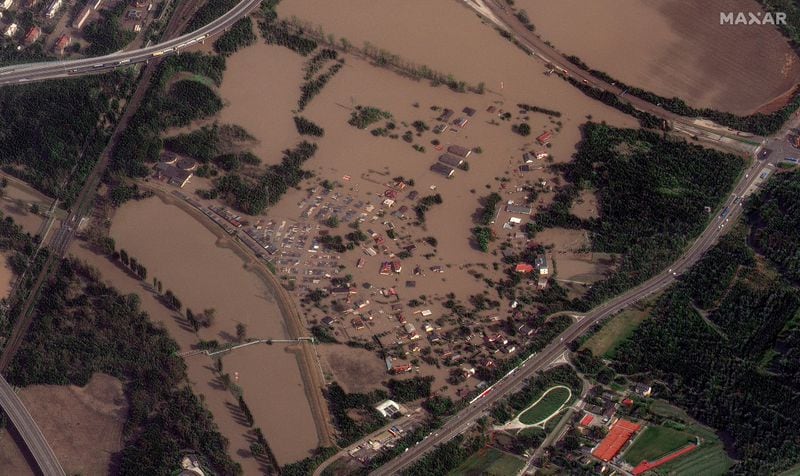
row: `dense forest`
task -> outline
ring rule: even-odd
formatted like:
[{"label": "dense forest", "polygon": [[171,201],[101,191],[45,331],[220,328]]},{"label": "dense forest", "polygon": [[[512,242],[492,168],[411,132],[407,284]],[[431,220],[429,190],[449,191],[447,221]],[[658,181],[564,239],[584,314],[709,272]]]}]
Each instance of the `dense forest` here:
[{"label": "dense forest", "polygon": [[780,270],[787,278],[796,283],[800,282],[800,170],[791,172],[775,174],[764,191],[749,202],[747,212],[753,225],[752,236],[752,242],[759,252],[764,254],[778,266]]},{"label": "dense forest", "polygon": [[83,34],[90,44],[86,50],[86,53],[91,56],[98,56],[113,53],[122,49],[136,37],[135,32],[122,28],[120,19],[127,9],[129,5],[125,2],[120,2],[113,7],[102,11],[101,19],[90,23],[85,28]]},{"label": "dense forest", "polygon": [[240,49],[256,43],[257,37],[253,30],[251,18],[247,17],[238,21],[227,31],[214,42],[214,48],[217,53],[227,56],[234,53]]},{"label": "dense forest", "polygon": [[[185,53],[164,59],[152,80],[150,90],[119,140],[112,155],[111,170],[128,176],[139,177],[146,176],[149,172],[147,164],[158,160],[163,144],[160,134],[167,127],[175,125],[184,125],[195,119],[206,116],[218,110],[221,106],[219,99],[209,87],[197,81],[179,81],[167,89],[168,83],[175,75],[184,72],[205,78],[216,86],[220,86],[226,62],[222,56],[197,53]],[[188,104],[178,104],[183,100],[188,100]]]},{"label": "dense forest", "polygon": [[164,330],[154,325],[140,308],[139,297],[133,294],[123,295],[102,283],[96,271],[74,260],[64,260],[56,273],[46,285],[34,311],[36,315],[27,337],[8,370],[7,376],[14,385],[23,386],[37,384],[86,385],[93,373],[102,372],[115,376],[124,382],[129,408],[124,430],[124,448],[113,460],[116,474],[172,474],[186,450],[201,454],[207,465],[219,474],[241,474],[241,468],[226,454],[227,440],[219,434],[211,415],[186,385],[186,371],[184,362],[174,354],[178,346]]},{"label": "dense forest", "polygon": [[298,186],[301,180],[311,177],[311,173],[302,169],[302,164],[316,153],[317,148],[316,144],[303,141],[293,148],[284,151],[280,164],[269,166],[260,178],[256,179],[233,173],[215,180],[212,190],[201,191],[201,195],[205,198],[213,198],[220,197],[224,198],[236,209],[249,214],[259,214],[268,206],[277,203],[280,199],[290,188]]},{"label": "dense forest", "polygon": [[[786,469],[800,461],[800,429],[795,423],[796,408],[800,402],[800,337],[797,332],[800,315],[800,293],[791,265],[792,248],[781,245],[797,239],[800,229],[783,211],[800,203],[800,173],[779,174],[748,205],[748,223],[731,232],[659,300],[650,317],[618,348],[613,366],[622,373],[650,375],[659,395],[686,409],[691,416],[729,435],[737,464],[732,471],[737,474],[767,474]],[[757,258],[747,245],[748,238],[761,252],[774,243],[775,247]]]},{"label": "dense forest", "polygon": [[112,107],[117,98],[127,95],[131,83],[125,72],[116,72],[108,75],[44,82],[12,87],[0,88],[0,116],[3,126],[0,130],[0,162],[4,171],[19,177],[47,195],[60,198],[69,204],[93,166],[106,142],[105,124],[116,117],[116,112]]},{"label": "dense forest", "polygon": [[[684,142],[669,139],[645,130],[621,129],[601,124],[589,123],[584,126],[584,138],[573,161],[561,167],[568,182],[557,194],[553,204],[536,217],[536,226],[576,228],[585,228],[591,232],[591,246],[594,251],[620,255],[623,259],[616,271],[606,279],[594,284],[585,297],[572,304],[578,309],[586,310],[608,298],[642,282],[662,269],[676,258],[689,241],[701,232],[710,216],[704,207],[717,208],[728,192],[745,164],[741,158]],[[568,211],[581,190],[594,190],[598,200],[600,218],[581,221]]]},{"label": "dense forest", "polygon": [[[327,387],[324,392],[326,397],[331,415],[339,437],[337,442],[341,447],[345,447],[381,427],[386,423],[384,419],[373,407],[380,402],[388,398],[388,394],[380,389],[367,393],[347,393],[335,382]],[[350,416],[351,411],[357,411],[359,416],[357,420]]]}]

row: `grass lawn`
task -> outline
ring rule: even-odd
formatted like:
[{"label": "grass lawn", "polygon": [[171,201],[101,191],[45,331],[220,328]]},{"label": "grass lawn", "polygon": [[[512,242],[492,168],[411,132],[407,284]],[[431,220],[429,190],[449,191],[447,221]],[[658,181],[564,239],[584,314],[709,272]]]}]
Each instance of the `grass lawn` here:
[{"label": "grass lawn", "polygon": [[633,444],[624,454],[624,460],[635,466],[644,460],[653,461],[684,446],[688,443],[696,441],[694,436],[686,432],[662,426],[650,426],[645,429],[643,433],[636,438]]},{"label": "grass lawn", "polygon": [[657,474],[675,476],[692,476],[696,475],[711,476],[720,476],[727,473],[729,468],[734,464],[733,460],[726,454],[723,446],[717,435],[709,428],[696,424],[688,424],[687,431],[700,437],[702,441],[700,446],[694,451],[656,469]]},{"label": "grass lawn", "polygon": [[651,299],[642,305],[638,305],[615,316],[605,323],[602,328],[586,341],[582,347],[591,351],[594,356],[612,358],[617,347],[621,342],[630,337],[637,327],[646,319],[650,312],[651,308],[651,303],[656,299]]},{"label": "grass lawn", "polygon": [[513,475],[518,473],[523,467],[525,463],[523,460],[495,449],[482,449],[471,456],[456,468],[448,473],[449,476],[476,476],[480,475],[499,476]]},{"label": "grass lawn", "polygon": [[570,390],[565,387],[550,387],[543,395],[538,402],[523,412],[519,418],[520,422],[524,424],[534,424],[538,423],[554,414],[561,406],[567,402],[571,395]]}]

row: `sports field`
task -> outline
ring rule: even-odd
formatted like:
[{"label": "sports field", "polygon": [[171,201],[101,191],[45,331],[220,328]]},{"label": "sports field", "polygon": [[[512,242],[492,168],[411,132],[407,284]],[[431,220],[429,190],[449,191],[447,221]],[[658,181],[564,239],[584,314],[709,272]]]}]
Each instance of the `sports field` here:
[{"label": "sports field", "polygon": [[499,476],[513,475],[518,473],[524,466],[524,461],[516,457],[492,448],[488,449],[481,449],[466,460],[459,466],[447,474],[449,476],[476,476],[480,475]]},{"label": "sports field", "polygon": [[657,459],[681,448],[687,444],[696,440],[692,435],[686,432],[662,426],[648,426],[641,435],[636,438],[634,442],[624,455],[624,460],[634,466],[645,460],[652,461]]},{"label": "sports field", "polygon": [[571,392],[567,387],[561,386],[557,386],[549,389],[530,407],[521,413],[519,417],[519,421],[524,424],[529,425],[537,424],[549,418],[568,402],[571,396]]}]

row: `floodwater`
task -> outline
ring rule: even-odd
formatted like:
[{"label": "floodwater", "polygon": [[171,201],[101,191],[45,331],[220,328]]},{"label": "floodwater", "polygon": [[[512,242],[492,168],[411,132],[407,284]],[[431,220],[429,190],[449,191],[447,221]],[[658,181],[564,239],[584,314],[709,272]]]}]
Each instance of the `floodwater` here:
[{"label": "floodwater", "polygon": [[265,163],[278,163],[281,157],[279,152],[294,145],[298,137],[293,118],[293,111],[297,106],[303,75],[302,69],[303,58],[287,48],[260,44],[253,47],[245,48],[228,59],[224,80],[219,91],[226,105],[218,116],[220,122],[244,126],[250,133],[255,135],[259,142],[252,150]]},{"label": "floodwater", "polygon": [[565,54],[578,56],[592,68],[603,71],[628,84],[646,89],[667,97],[679,96],[695,107],[709,107],[741,114],[748,114],[791,89],[800,81],[800,60],[777,29],[771,26],[753,25],[720,25],[720,12],[763,12],[758,3],[751,0],[711,0],[702,2],[686,0],[659,0],[644,2],[636,0],[603,0],[599,1],[563,0],[556,2],[544,0],[517,0],[517,6],[526,10],[539,35]]},{"label": "floodwater", "polygon": [[[266,212],[271,220],[299,220],[298,203],[306,197],[306,189],[322,179],[338,182],[337,193],[354,195],[357,200],[375,203],[391,178],[400,175],[415,181],[420,196],[441,192],[444,202],[429,209],[425,229],[410,225],[410,221],[393,220],[401,243],[416,243],[420,249],[403,262],[404,272],[390,276],[378,275],[381,256],[367,258],[365,268],[355,268],[355,262],[365,255],[358,249],[342,254],[341,262],[357,284],[370,283],[376,287],[358,296],[371,300],[375,318],[366,329],[356,330],[349,325],[349,316],[335,331],[340,341],[370,339],[372,335],[395,329],[399,324],[375,293],[381,288],[396,287],[403,302],[423,296],[434,320],[450,314],[443,305],[447,294],[456,290],[461,301],[487,290],[483,277],[502,278],[503,268],[492,269],[500,260],[499,253],[481,253],[470,240],[473,215],[480,205],[479,199],[496,190],[505,201],[525,198],[517,187],[542,182],[553,183],[556,175],[543,160],[531,174],[516,174],[524,150],[540,149],[533,139],[547,129],[556,134],[548,151],[554,162],[569,162],[581,137],[580,127],[589,117],[620,127],[635,127],[635,120],[586,97],[559,78],[544,76],[544,66],[514,47],[457,2],[398,2],[352,0],[314,3],[303,0],[286,0],[279,5],[282,17],[294,14],[324,24],[325,31],[348,37],[355,45],[366,41],[474,84],[484,80],[489,90],[485,95],[456,93],[443,86],[431,87],[427,81],[416,81],[345,54],[345,66],[310,103],[303,115],[326,129],[324,138],[314,139],[320,150],[303,166],[316,174],[311,183],[303,183],[300,190],[290,190],[279,204]],[[265,163],[275,162],[270,155],[301,140],[291,121],[291,110],[298,97],[303,63],[296,54],[271,45],[257,44],[231,57],[220,92],[226,104],[221,121],[241,125],[260,141]],[[451,108],[458,114],[467,106],[478,111],[464,129],[436,135],[429,131],[412,140],[427,149],[421,154],[404,141],[375,136],[346,123],[355,105],[371,105],[392,113],[401,135],[414,120],[422,120],[432,128],[439,113],[430,107]],[[354,392],[375,388],[386,376],[384,363],[374,353],[355,363],[355,355],[332,357],[337,347],[321,352],[331,375]],[[428,169],[441,152],[431,144],[437,138],[444,147],[452,144],[481,148],[483,152],[469,156],[470,171],[458,171],[452,180],[434,174]],[[447,370],[423,364],[422,375],[436,375],[435,389],[453,396],[460,386],[446,384]],[[542,114],[520,114],[517,103],[531,104],[559,111],[561,116],[554,119]],[[277,68],[296,82],[277,80],[267,89],[257,78],[268,77]],[[510,216],[503,211],[494,227],[501,241],[519,230],[501,228]],[[526,118],[534,133],[525,138],[512,132],[510,126]],[[309,307],[302,311],[309,325],[325,316],[320,310]],[[420,240],[430,235],[440,240],[433,257],[423,256],[435,250]],[[404,317],[419,328],[424,319],[409,309]],[[542,192],[536,205],[545,205],[552,199],[552,192]],[[382,221],[361,225],[385,234]],[[506,122],[496,117],[500,111],[511,113],[512,119]],[[413,25],[414,36],[395,24]],[[344,223],[334,232],[341,235],[350,231]],[[416,282],[415,290],[404,286],[407,279]],[[419,266],[425,273],[413,276],[411,270]],[[435,265],[442,266],[443,274],[429,271]],[[494,312],[503,316],[508,312],[504,305]],[[397,204],[413,207],[412,201],[404,200]],[[354,375],[362,364],[365,376]],[[391,333],[384,338],[391,343],[395,337]],[[474,387],[476,380],[470,379],[465,385]],[[393,252],[398,245],[388,244]]]},{"label": "floodwater", "polygon": [[[213,233],[176,206],[165,204],[158,197],[127,204],[119,210],[113,221],[111,235],[116,241],[118,249],[124,249],[147,267],[149,278],[156,277],[182,301],[184,306],[198,312],[208,308],[216,309],[216,320],[210,328],[200,330],[199,337],[204,340],[215,340],[224,343],[235,340],[237,323],[245,324],[247,338],[287,338],[282,318],[274,298],[261,278],[244,268],[242,260],[231,250],[218,247]],[[304,457],[317,445],[317,435],[307,398],[300,382],[300,372],[295,357],[277,345],[270,347],[264,345],[255,350],[234,352],[223,359],[226,373],[238,372],[242,382],[249,381],[253,385],[243,385],[245,398],[253,412],[257,426],[261,427],[280,463],[285,464]],[[192,357],[187,358],[190,378],[199,394],[211,393],[220,386],[210,373],[210,360],[198,355],[196,366]],[[216,408],[209,404],[215,417],[226,405]],[[245,359],[238,352],[244,352],[251,358]]]}]

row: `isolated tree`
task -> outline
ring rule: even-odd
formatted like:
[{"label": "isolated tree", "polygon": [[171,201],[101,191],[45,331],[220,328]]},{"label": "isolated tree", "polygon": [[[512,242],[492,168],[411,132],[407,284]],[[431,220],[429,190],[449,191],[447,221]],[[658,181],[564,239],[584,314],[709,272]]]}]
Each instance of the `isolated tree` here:
[{"label": "isolated tree", "polygon": [[240,343],[244,341],[246,337],[246,325],[242,323],[238,323],[236,326],[236,333],[237,339]]}]

